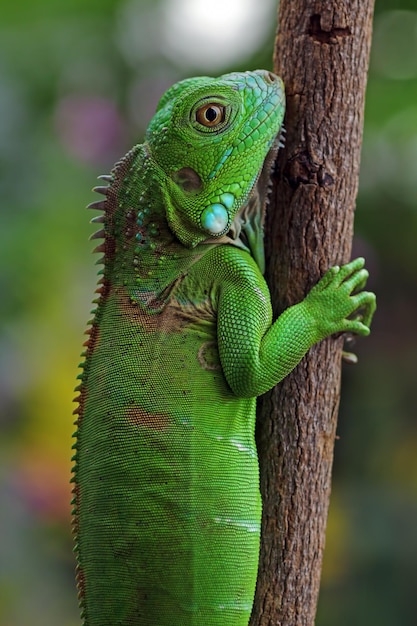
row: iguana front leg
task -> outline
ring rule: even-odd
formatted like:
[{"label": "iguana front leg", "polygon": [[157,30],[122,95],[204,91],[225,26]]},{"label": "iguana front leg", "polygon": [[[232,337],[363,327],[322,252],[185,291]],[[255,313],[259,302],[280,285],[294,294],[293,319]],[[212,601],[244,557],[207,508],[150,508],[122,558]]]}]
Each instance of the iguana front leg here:
[{"label": "iguana front leg", "polygon": [[[365,285],[369,273],[364,268],[364,260],[359,258],[344,266],[331,268],[301,303],[287,308],[272,325],[268,290],[256,267],[248,263],[240,269],[238,260],[229,258],[229,271],[232,264],[240,279],[233,278],[223,289],[219,304],[218,330],[220,355],[226,379],[236,395],[243,397],[257,396],[271,388],[286,376],[299,362],[311,346],[328,336],[341,332],[351,332],[365,336],[371,332],[369,328],[376,306],[374,294],[366,291],[356,292]],[[362,315],[353,315],[362,310]]]}]

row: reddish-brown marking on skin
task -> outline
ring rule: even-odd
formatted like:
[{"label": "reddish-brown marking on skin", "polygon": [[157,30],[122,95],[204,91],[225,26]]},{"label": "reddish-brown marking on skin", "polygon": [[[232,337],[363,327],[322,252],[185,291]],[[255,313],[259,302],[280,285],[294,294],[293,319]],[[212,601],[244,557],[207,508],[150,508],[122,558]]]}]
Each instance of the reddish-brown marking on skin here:
[{"label": "reddish-brown marking on skin", "polygon": [[[93,322],[89,328],[85,332],[85,334],[89,335],[89,338],[85,341],[83,345],[87,347],[87,352],[86,357],[89,357],[94,350],[99,340],[100,331],[97,323]],[[102,294],[99,305],[100,306],[102,305],[102,301],[107,295],[107,291],[106,294]],[[103,287],[104,290],[104,284]]]},{"label": "reddish-brown marking on skin", "polygon": [[78,537],[79,525],[78,515],[80,504],[80,486],[77,484],[75,484],[72,490],[73,498],[72,502],[73,506],[73,515],[71,525],[72,523],[72,532],[75,537]]},{"label": "reddish-brown marking on skin", "polygon": [[131,327],[140,326],[145,333],[163,332],[172,333],[182,333],[190,325],[203,320],[213,321],[213,313],[209,301],[200,303],[200,305],[191,303],[187,305],[181,304],[173,297],[168,300],[165,305],[161,302],[161,310],[153,313],[146,311],[143,306],[132,300],[125,289],[119,288],[117,294],[121,311],[127,316]]},{"label": "reddish-brown marking on skin", "polygon": [[116,243],[114,237],[110,235],[106,234],[106,238],[104,243],[105,247],[104,251],[105,255],[106,262],[113,260],[115,256],[116,247]]},{"label": "reddish-brown marking on skin", "polygon": [[84,573],[82,569],[79,565],[77,565],[76,572],[76,580],[78,592],[78,596],[79,600],[82,600],[85,596],[85,577]]},{"label": "reddish-brown marking on skin", "polygon": [[185,323],[181,323],[181,314],[182,310],[179,306],[175,306],[172,300],[164,306],[160,312],[149,313],[143,309],[143,307],[132,301],[125,289],[119,291],[119,301],[121,310],[125,313],[128,318],[131,325],[135,326],[139,325],[147,333],[151,333],[164,330],[167,332],[182,332]]},{"label": "reddish-brown marking on skin", "polygon": [[[78,403],[77,408],[73,410],[73,414],[78,416],[74,424],[79,428],[81,424],[87,397],[87,388],[82,382],[77,388],[79,395],[75,397],[73,401]],[[85,358],[87,363],[88,358],[94,350],[99,340],[100,331],[98,326],[94,321],[89,328],[84,332],[90,337],[82,344],[87,348]],[[103,292],[99,301],[102,301],[107,296],[108,290],[106,283],[103,283]]]},{"label": "reddish-brown marking on skin", "polygon": [[171,418],[168,414],[160,413],[151,413],[138,406],[129,408],[126,413],[126,417],[129,423],[136,426],[144,427],[160,431],[164,430],[170,426],[172,422]]},{"label": "reddish-brown marking on skin", "polygon": [[78,403],[78,406],[74,409],[73,414],[78,416],[76,420],[74,421],[74,425],[79,428],[81,424],[85,406],[87,395],[87,390],[84,384],[81,383],[77,388],[79,395],[74,398],[73,402]]}]

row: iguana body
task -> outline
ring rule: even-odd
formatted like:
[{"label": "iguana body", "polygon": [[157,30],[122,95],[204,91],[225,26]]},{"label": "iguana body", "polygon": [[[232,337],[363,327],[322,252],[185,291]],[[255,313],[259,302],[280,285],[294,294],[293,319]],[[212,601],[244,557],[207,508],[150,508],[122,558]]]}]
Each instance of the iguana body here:
[{"label": "iguana body", "polygon": [[[288,374],[313,344],[333,332],[351,331],[366,335],[374,307],[372,294],[351,292],[363,286],[367,275],[362,260],[329,271],[303,302],[285,311],[273,324],[268,289],[263,278],[262,224],[266,174],[261,174],[263,163],[273,158],[284,113],[284,94],[281,80],[266,71],[226,75],[217,79],[202,77],[180,82],[165,94],[148,129],[144,145],[136,146],[113,170],[108,188],[98,188],[107,197],[94,207],[104,209],[103,277],[79,387],[74,493],[79,593],[86,626],[247,626],[250,616],[257,573],[261,510],[254,430],[256,398]],[[365,319],[346,320],[359,307],[366,307]]]}]

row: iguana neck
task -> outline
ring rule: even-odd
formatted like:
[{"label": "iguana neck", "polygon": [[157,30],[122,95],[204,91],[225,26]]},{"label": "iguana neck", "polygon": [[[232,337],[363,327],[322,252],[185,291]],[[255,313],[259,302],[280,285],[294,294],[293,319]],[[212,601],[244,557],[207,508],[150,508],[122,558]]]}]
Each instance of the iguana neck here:
[{"label": "iguana neck", "polygon": [[183,245],[170,230],[167,220],[163,197],[161,175],[146,148],[146,144],[135,147],[112,171],[112,183],[107,194],[105,214],[105,226],[106,240],[112,241],[114,252],[110,262],[106,262],[105,274],[115,288],[122,288],[127,291],[131,300],[140,304],[150,311],[158,311],[164,306],[178,281],[196,261],[214,245],[200,245],[190,248]]}]

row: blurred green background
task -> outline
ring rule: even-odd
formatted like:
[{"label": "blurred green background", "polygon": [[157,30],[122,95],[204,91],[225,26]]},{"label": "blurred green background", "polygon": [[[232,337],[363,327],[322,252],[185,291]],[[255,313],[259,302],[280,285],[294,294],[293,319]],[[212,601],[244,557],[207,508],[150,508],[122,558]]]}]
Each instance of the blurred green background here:
[{"label": "blurred green background", "polygon": [[[90,312],[96,270],[87,237],[94,230],[83,207],[94,198],[90,191],[98,174],[107,173],[116,159],[141,138],[160,94],[174,81],[195,74],[216,74],[235,69],[270,68],[276,9],[275,0],[40,0],[0,1],[0,294],[1,319],[0,352],[0,626],[76,626],[79,622],[74,582],[69,507],[69,485],[72,399],[84,328]],[[355,253],[365,254],[371,274],[370,287],[377,292],[379,306],[371,338],[357,342],[358,367],[345,367],[327,544],[317,626],[411,626],[417,622],[417,435],[416,407],[417,313],[417,0],[377,0],[373,49],[367,97],[366,123],[356,223]]]}]

